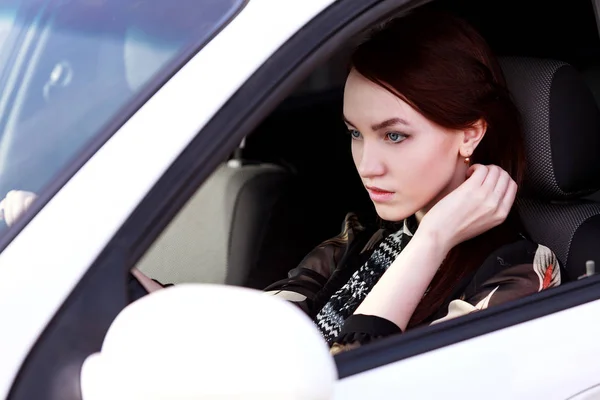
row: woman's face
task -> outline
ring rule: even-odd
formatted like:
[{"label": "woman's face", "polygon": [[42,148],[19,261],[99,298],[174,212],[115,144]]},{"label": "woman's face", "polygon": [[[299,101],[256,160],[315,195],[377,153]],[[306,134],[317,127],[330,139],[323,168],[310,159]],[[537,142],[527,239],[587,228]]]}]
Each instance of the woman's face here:
[{"label": "woman's face", "polygon": [[353,70],[346,81],[344,96],[344,117],[352,139],[352,153],[354,162],[361,179],[371,198],[380,217],[388,221],[400,221],[415,213],[420,217],[440,199],[453,190],[464,181],[468,166],[464,163],[465,143],[465,133],[449,130],[430,121],[402,100],[384,88],[372,82]]}]

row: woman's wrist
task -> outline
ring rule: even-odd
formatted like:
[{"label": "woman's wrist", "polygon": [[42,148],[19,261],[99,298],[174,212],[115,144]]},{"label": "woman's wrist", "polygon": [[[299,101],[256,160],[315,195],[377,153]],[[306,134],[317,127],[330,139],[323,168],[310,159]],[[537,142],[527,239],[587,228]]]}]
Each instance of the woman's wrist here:
[{"label": "woman's wrist", "polygon": [[412,239],[390,266],[356,310],[354,314],[372,315],[387,319],[397,325],[401,330],[405,329],[414,310],[422,298],[448,252],[448,243],[433,231],[425,229],[420,232],[420,227]]},{"label": "woman's wrist", "polygon": [[447,254],[454,246],[452,242],[450,233],[448,229],[442,230],[422,223],[416,231],[409,245],[412,244],[422,249],[421,251],[431,252],[444,258]]}]

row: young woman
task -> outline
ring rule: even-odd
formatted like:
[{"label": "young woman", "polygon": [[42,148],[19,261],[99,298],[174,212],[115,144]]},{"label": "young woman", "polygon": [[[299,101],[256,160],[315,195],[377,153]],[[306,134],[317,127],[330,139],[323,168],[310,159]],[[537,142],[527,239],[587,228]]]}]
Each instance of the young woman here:
[{"label": "young woman", "polygon": [[549,249],[531,242],[523,234],[513,203],[524,173],[524,151],[518,113],[508,93],[500,66],[483,38],[464,21],[449,15],[420,11],[384,25],[355,50],[345,87],[343,112],[356,168],[380,218],[388,223],[380,230],[361,224],[352,213],[347,217],[341,235],[316,247],[286,279],[270,286],[267,290],[295,302],[313,318],[334,353],[417,326],[441,321],[525,296],[561,284],[560,269],[555,256]]},{"label": "young woman", "polygon": [[[356,168],[381,220],[379,224],[363,224],[351,213],[345,220],[340,235],[319,245],[283,280],[270,285],[266,291],[294,302],[313,318],[334,353],[412,328],[452,318],[525,296],[561,284],[560,266],[550,249],[527,240],[512,206],[524,173],[524,151],[518,113],[510,97],[498,62],[485,42],[470,25],[452,16],[420,10],[408,16],[387,23],[358,47],[352,56],[351,67],[345,86],[343,112]],[[12,191],[2,203],[6,221],[11,223],[31,201],[33,194]],[[134,269],[131,274],[150,292],[162,286]]]}]

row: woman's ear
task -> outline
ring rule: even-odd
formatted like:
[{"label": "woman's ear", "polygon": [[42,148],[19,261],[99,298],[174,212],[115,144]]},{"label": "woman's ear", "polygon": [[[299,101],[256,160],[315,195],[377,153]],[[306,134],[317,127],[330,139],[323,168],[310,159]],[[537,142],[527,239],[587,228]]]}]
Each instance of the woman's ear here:
[{"label": "woman's ear", "polygon": [[463,157],[470,157],[474,152],[476,148],[485,135],[487,128],[487,124],[485,120],[480,119],[471,126],[463,130],[462,135],[462,142],[460,148],[460,155]]}]

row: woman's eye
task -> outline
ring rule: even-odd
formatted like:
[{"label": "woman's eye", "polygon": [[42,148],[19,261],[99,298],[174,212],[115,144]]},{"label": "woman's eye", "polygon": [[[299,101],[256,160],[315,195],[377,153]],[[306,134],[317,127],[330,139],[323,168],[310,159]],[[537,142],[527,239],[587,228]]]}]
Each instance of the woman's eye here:
[{"label": "woman's eye", "polygon": [[402,140],[406,139],[406,135],[400,133],[394,132],[389,132],[391,133],[387,133],[386,136],[388,140],[394,143],[398,143],[404,141]]},{"label": "woman's eye", "polygon": [[353,140],[354,139],[360,139],[361,137],[361,136],[360,132],[354,129],[350,129],[352,130],[349,130],[349,133]]}]

